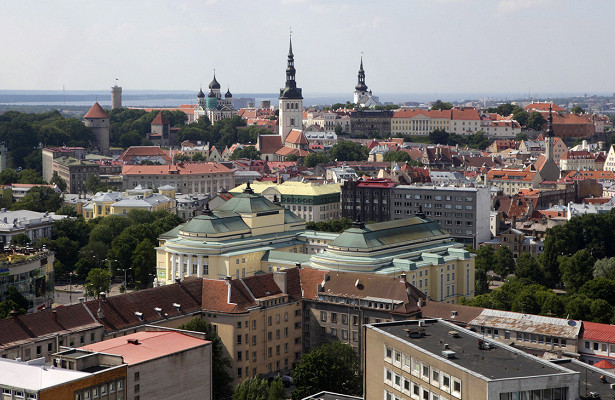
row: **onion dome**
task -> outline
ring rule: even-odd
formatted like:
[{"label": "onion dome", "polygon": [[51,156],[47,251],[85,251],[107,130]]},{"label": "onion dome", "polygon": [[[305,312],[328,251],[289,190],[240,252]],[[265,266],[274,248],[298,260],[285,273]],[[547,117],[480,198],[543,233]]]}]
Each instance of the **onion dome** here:
[{"label": "onion dome", "polygon": [[215,74],[214,72],[214,76],[213,79],[209,85],[209,89],[218,89],[218,91],[221,87],[221,86],[216,79]]},{"label": "onion dome", "polygon": [[227,92],[225,94],[225,98],[232,98],[232,93],[231,95],[230,89],[227,89]]},{"label": "onion dome", "polygon": [[198,98],[204,98],[205,96],[204,91],[203,93],[202,89],[201,87],[197,95]]}]

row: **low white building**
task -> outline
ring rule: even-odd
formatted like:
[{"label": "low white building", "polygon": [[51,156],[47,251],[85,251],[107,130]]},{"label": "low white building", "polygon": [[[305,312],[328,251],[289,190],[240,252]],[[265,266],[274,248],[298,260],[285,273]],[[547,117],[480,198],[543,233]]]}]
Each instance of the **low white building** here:
[{"label": "low white building", "polygon": [[56,220],[68,217],[64,215],[58,215],[46,212],[45,213],[26,210],[8,211],[5,209],[0,209],[0,244],[9,245],[13,236],[22,233],[27,234],[33,242],[40,238],[51,238],[53,225]]}]

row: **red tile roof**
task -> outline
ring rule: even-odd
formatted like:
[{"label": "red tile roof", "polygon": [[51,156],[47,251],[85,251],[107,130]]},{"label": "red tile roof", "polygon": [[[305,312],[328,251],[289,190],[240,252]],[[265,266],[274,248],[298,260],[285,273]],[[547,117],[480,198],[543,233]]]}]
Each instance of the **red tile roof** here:
[{"label": "red tile roof", "polygon": [[122,153],[117,159],[127,164],[130,164],[132,157],[160,157],[164,159],[167,163],[171,163],[171,158],[168,151],[163,150],[158,146],[131,146]]},{"label": "red tile roof", "polygon": [[274,154],[283,147],[281,137],[280,135],[260,135],[258,138],[258,150],[263,154]]},{"label": "red tile roof", "polygon": [[526,106],[525,105],[525,110],[532,111],[548,111],[550,106],[554,112],[560,112],[565,110],[561,107],[555,104],[547,102],[543,103],[532,103]]},{"label": "red tile roof", "polygon": [[174,165],[123,165],[122,170],[122,175],[168,175],[175,174],[184,175],[207,174],[232,173],[233,171],[222,164],[217,162],[206,162],[202,163],[181,163]]},{"label": "red tile roof", "polygon": [[615,325],[604,324],[584,321],[582,326],[583,328],[581,335],[583,340],[588,340],[611,343],[615,343]]},{"label": "red tile roof", "polygon": [[167,125],[171,123],[169,121],[166,117],[162,112],[161,110],[156,116],[152,122],[151,124],[154,125]]},{"label": "red tile roof", "polygon": [[110,118],[110,117],[99,104],[100,103],[96,102],[95,103],[91,108],[85,115],[84,118],[91,119],[95,119]]},{"label": "red tile roof", "polygon": [[296,144],[308,144],[308,140],[307,139],[301,130],[293,129],[292,129],[286,138],[285,142],[287,143]]},{"label": "red tile roof", "polygon": [[[184,334],[180,332],[167,331],[153,332],[139,332],[124,336],[113,338],[81,347],[80,349],[91,351],[117,355],[121,355],[125,363],[129,365],[134,365],[157,358],[177,353],[204,345],[211,342]],[[129,340],[137,340],[138,344],[129,342]]]}]

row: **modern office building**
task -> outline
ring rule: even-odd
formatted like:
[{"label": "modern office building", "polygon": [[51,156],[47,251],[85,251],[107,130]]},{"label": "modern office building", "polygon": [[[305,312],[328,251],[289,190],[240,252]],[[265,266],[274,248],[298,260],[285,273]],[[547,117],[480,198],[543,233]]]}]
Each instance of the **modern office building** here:
[{"label": "modern office building", "polygon": [[422,211],[427,218],[438,223],[444,229],[449,232],[454,240],[465,245],[470,245],[477,248],[479,244],[491,238],[489,226],[490,196],[488,187],[466,187],[422,185],[398,185],[393,187],[390,202],[391,210],[390,215],[393,220],[411,217]]},{"label": "modern office building", "polygon": [[442,320],[433,319],[393,322],[365,326],[365,346],[362,359],[364,364],[364,398],[394,400],[409,398],[427,400],[459,399],[474,400],[550,399],[555,400],[572,400],[578,398],[580,377],[579,373],[530,355],[512,347],[492,342],[483,336]]}]

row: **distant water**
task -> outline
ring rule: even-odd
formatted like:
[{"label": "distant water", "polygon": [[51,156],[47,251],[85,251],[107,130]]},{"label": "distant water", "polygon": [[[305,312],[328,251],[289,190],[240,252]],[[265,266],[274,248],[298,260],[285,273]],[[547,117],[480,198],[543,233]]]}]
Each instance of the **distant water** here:
[{"label": "distant water", "polygon": [[[88,106],[97,101],[104,107],[110,107],[111,103],[110,91],[68,91],[64,92],[55,90],[43,91],[36,91],[0,90],[0,104],[9,105],[47,105]],[[394,103],[411,102],[427,103],[438,99],[457,102],[473,100],[497,100],[501,101],[524,100],[529,99],[528,94],[516,93],[373,93],[379,97],[381,102],[390,102]],[[176,107],[182,104],[197,104],[196,92],[190,91],[136,91],[124,90],[122,100],[123,106],[138,107]],[[304,90],[304,106],[352,102],[352,93],[310,93]],[[550,93],[532,94],[531,99],[545,99],[592,96],[612,96],[614,93],[562,93]],[[272,105],[277,104],[278,93],[236,93],[233,98],[254,98],[257,107],[261,100],[270,100]]]}]

